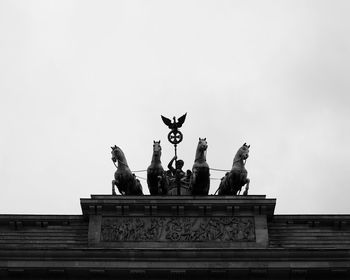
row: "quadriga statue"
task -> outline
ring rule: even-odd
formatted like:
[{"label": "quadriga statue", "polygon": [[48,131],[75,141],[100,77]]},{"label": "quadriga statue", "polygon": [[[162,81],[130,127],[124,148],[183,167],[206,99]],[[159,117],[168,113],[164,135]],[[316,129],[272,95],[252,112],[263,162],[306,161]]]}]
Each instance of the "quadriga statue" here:
[{"label": "quadriga statue", "polygon": [[168,187],[167,179],[165,173],[165,172],[162,166],[161,159],[162,147],[161,149],[160,141],[153,141],[153,151],[151,163],[149,167],[147,169],[147,182],[150,194],[153,195],[163,195],[167,194],[167,185]]},{"label": "quadriga statue", "polygon": [[242,147],[240,147],[236,154],[234,158],[232,167],[231,171],[227,173],[222,179],[218,191],[218,195],[236,195],[240,193],[242,186],[246,185],[243,195],[247,195],[249,187],[250,180],[247,176],[247,171],[245,167],[245,163],[249,155],[249,151],[250,145],[246,145],[245,142]]},{"label": "quadriga statue", "polygon": [[110,148],[113,150],[111,151],[112,155],[112,160],[114,163],[118,162],[117,169],[114,175],[115,179],[112,182],[112,194],[116,196],[115,185],[118,189],[121,195],[143,195],[141,183],[140,182],[131,171],[127,163],[127,161],[123,152],[120,148],[116,146]]}]

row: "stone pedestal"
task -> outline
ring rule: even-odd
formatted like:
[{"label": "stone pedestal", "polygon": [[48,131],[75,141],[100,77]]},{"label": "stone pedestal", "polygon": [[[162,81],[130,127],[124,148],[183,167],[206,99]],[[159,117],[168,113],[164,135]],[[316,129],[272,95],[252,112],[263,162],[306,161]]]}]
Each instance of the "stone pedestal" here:
[{"label": "stone pedestal", "polygon": [[276,199],[268,199],[264,196],[241,196],[235,197],[219,196],[129,196],[92,195],[90,199],[81,199],[81,205],[83,214],[89,221],[88,243],[91,248],[176,248],[180,249],[191,248],[268,248],[268,236],[267,221],[273,217]]}]

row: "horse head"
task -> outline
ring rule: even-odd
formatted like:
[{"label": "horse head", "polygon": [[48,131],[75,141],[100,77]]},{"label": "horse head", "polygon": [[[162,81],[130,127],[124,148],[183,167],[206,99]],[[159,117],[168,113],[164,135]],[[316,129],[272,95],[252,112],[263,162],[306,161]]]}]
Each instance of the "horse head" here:
[{"label": "horse head", "polygon": [[154,154],[158,154],[160,157],[162,149],[160,144],[160,140],[158,141],[153,141],[153,152]]},{"label": "horse head", "polygon": [[205,161],[206,159],[206,153],[208,146],[206,139],[207,138],[199,138],[199,140],[196,151],[195,161]]},{"label": "horse head", "polygon": [[123,152],[119,147],[115,145],[114,147],[111,147],[112,151],[111,150],[112,157],[113,158],[111,158],[113,162],[120,161],[124,163],[125,165],[126,163],[127,165],[125,156]]},{"label": "horse head", "polygon": [[206,139],[207,138],[199,138],[198,147],[199,150],[202,151],[206,151],[208,146]]},{"label": "horse head", "polygon": [[236,154],[235,158],[234,159],[234,163],[237,162],[241,162],[245,163],[245,162],[249,156],[249,151],[250,145],[247,145],[245,142],[239,149]]}]

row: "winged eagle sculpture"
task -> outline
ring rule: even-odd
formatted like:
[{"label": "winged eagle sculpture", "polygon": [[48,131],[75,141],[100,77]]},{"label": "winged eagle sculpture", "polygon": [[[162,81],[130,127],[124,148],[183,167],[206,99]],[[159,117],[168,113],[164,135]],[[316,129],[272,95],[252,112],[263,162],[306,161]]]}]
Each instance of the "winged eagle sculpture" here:
[{"label": "winged eagle sculpture", "polygon": [[175,131],[182,126],[182,125],[185,121],[187,113],[184,114],[184,115],[178,118],[178,120],[177,122],[175,117],[173,117],[173,121],[172,121],[168,118],[165,117],[161,115],[161,117],[165,125],[166,124],[171,130]]}]

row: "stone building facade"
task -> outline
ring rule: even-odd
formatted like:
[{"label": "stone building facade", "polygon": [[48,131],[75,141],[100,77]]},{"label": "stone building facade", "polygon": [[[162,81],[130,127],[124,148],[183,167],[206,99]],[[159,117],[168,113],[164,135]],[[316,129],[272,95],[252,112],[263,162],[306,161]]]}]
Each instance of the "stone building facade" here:
[{"label": "stone building facade", "polygon": [[350,215],[274,215],[276,200],[262,196],[228,197],[208,196],[128,196],[92,195],[91,198],[81,199],[82,215],[0,215],[0,279],[252,279],[350,279]]}]

